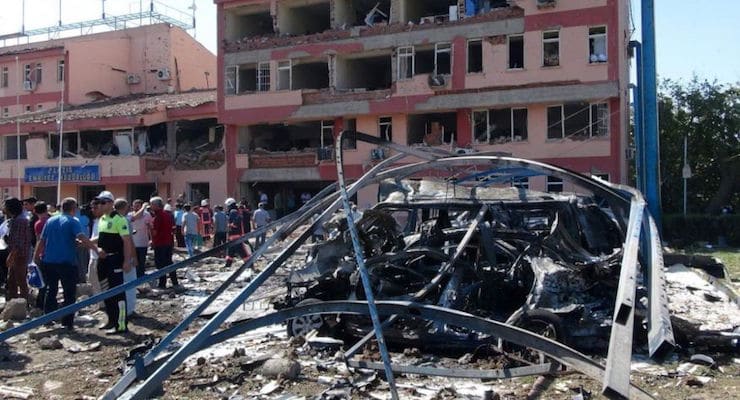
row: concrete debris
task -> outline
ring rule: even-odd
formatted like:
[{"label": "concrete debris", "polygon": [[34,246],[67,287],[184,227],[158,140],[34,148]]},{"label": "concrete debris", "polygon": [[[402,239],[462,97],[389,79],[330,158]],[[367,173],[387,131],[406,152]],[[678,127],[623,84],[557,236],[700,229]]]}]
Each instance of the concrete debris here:
[{"label": "concrete debris", "polygon": [[7,320],[13,320],[20,321],[26,319],[27,313],[28,304],[26,299],[15,298],[6,303],[1,315],[0,316],[0,319]]},{"label": "concrete debris", "polygon": [[43,383],[43,391],[48,395],[64,386],[64,382],[52,380],[50,380]]},{"label": "concrete debris", "polygon": [[63,348],[61,341],[57,337],[53,336],[51,337],[44,337],[38,341],[39,347],[43,350],[54,350]]},{"label": "concrete debris", "polygon": [[78,297],[78,299],[84,296],[88,296],[85,298],[88,298],[93,295],[93,289],[92,284],[88,283],[79,283],[78,285],[77,283],[76,293]]},{"label": "concrete debris", "polygon": [[27,399],[31,398],[34,394],[33,389],[26,387],[14,387],[10,386],[0,385],[0,393],[4,398],[13,399]]},{"label": "concrete debris", "polygon": [[96,341],[88,344],[80,342],[67,338],[61,338],[60,341],[64,349],[71,353],[75,353],[95,351],[99,349],[101,345],[101,341]]},{"label": "concrete debris", "polygon": [[335,351],[344,346],[344,341],[330,337],[326,337],[318,336],[318,331],[313,331],[307,335],[305,339],[309,346],[314,349],[324,351]]},{"label": "concrete debris", "polygon": [[702,365],[709,366],[711,367],[716,365],[716,364],[713,358],[709,356],[702,354],[695,354],[690,357],[690,361],[696,364]]},{"label": "concrete debris", "polygon": [[259,374],[267,377],[288,379],[292,380],[297,378],[301,372],[301,366],[297,361],[284,358],[271,358],[264,362],[264,364],[255,371]]}]

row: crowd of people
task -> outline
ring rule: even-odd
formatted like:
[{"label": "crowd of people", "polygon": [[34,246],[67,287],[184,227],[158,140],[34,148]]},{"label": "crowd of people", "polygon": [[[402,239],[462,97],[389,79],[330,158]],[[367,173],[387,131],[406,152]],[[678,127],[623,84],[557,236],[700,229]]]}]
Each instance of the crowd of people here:
[{"label": "crowd of people", "polygon": [[[32,197],[21,200],[12,197],[5,200],[0,218],[0,285],[4,284],[6,300],[17,298],[29,299],[28,272],[33,268],[39,271],[43,282],[31,305],[49,313],[59,308],[57,296],[61,284],[64,306],[74,303],[76,299],[77,284],[87,282],[95,294],[143,276],[146,270],[148,253],[153,253],[154,266],[159,270],[172,264],[174,247],[184,248],[190,257],[207,245],[215,247],[269,223],[272,219],[262,202],[253,213],[245,200],[238,204],[232,197],[211,209],[207,198],[196,205],[185,202],[181,196],[173,203],[154,194],[149,200],[135,199],[130,203],[125,199],[115,197],[110,191],[103,191],[89,203],[81,207],[74,198],[66,198],[58,205],[49,205]],[[132,289],[105,300],[103,305],[108,321],[98,327],[110,335],[128,332],[128,320],[135,315],[137,289]],[[232,246],[226,255],[228,262],[235,257],[247,258],[250,253],[249,242],[242,246]],[[158,280],[155,289],[167,289],[167,277],[175,291],[180,289],[177,273],[174,271]],[[69,315],[60,321],[63,328],[74,330],[73,316]],[[257,245],[264,242],[266,236],[257,237]],[[138,291],[147,291],[151,288],[139,286]]]}]

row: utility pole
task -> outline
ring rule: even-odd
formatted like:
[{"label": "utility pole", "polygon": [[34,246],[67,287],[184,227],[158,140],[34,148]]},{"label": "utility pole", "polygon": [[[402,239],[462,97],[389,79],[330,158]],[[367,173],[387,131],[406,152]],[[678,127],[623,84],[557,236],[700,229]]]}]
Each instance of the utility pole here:
[{"label": "utility pole", "polygon": [[683,215],[686,216],[687,214],[687,180],[692,177],[692,172],[688,162],[687,151],[687,134],[684,138],[684,163],[682,171],[683,185]]},{"label": "utility pole", "polygon": [[645,151],[644,162],[645,174],[645,193],[648,208],[655,220],[657,226],[661,230],[662,220],[660,182],[660,157],[657,100],[656,44],[655,35],[655,15],[654,0],[641,0],[641,9],[642,53],[642,79],[643,83],[642,96],[644,107],[642,115],[643,120]]}]

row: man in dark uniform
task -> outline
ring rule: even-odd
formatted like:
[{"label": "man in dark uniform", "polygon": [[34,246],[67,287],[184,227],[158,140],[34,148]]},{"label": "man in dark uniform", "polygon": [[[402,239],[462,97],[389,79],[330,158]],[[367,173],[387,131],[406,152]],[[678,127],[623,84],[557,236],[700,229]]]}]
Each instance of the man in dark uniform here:
[{"label": "man in dark uniform", "polygon": [[[99,219],[98,226],[98,246],[105,252],[106,257],[100,259],[97,268],[98,276],[102,292],[124,283],[123,274],[131,269],[135,262],[133,242],[125,237],[130,235],[128,223],[125,217],[118,214],[113,208],[114,196],[108,191],[103,191],[97,198],[102,215]],[[124,333],[128,331],[127,326],[127,313],[125,291],[105,300],[105,309],[109,321],[100,328],[106,329],[106,334]]]}]

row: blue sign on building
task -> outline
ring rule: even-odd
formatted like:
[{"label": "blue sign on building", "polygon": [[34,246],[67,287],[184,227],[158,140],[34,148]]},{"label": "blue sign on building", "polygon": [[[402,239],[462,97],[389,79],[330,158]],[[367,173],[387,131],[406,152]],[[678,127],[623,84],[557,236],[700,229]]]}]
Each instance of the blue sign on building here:
[{"label": "blue sign on building", "polygon": [[[61,177],[62,182],[100,182],[100,169],[99,165],[80,165],[78,166],[62,166],[61,170],[62,174]],[[27,167],[25,170],[24,179],[26,183],[56,183],[58,180],[58,167]]]}]

